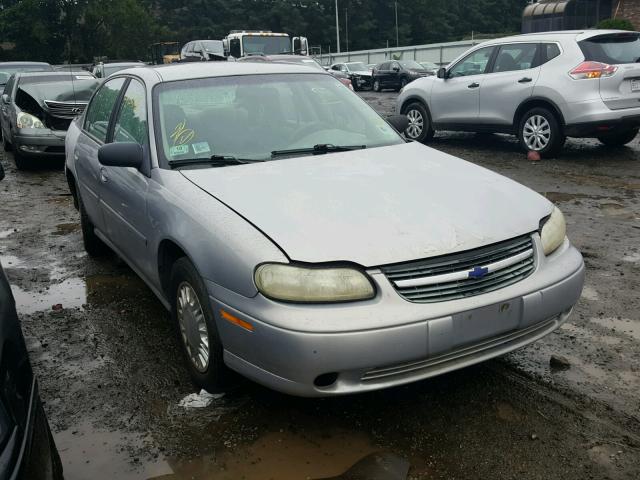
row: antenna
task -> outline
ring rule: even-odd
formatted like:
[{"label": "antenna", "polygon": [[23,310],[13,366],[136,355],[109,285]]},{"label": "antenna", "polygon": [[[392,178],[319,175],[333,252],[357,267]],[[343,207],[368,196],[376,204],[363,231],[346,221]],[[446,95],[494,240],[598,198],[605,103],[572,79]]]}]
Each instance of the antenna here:
[{"label": "antenna", "polygon": [[68,38],[67,43],[68,47],[68,51],[69,73],[71,78],[72,88],[73,92],[74,104],[77,104],[77,97],[75,89],[74,77],[71,65],[72,65],[71,60],[71,43],[70,38]]}]

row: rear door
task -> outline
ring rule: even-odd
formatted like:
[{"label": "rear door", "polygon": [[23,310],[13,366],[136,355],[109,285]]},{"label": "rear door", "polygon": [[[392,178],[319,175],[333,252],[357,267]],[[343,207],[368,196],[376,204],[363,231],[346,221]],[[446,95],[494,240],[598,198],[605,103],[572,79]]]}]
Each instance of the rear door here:
[{"label": "rear door", "polygon": [[619,32],[594,36],[578,42],[586,61],[597,62],[617,67],[615,72],[602,71],[599,81],[600,97],[609,108],[614,110],[639,107],[640,103],[640,52],[640,35],[636,32]]},{"label": "rear door", "polygon": [[117,143],[138,143],[146,154],[145,164],[141,169],[118,167],[102,167],[102,190],[101,201],[104,212],[105,226],[108,237],[125,257],[147,275],[151,272],[147,253],[147,238],[149,227],[146,203],[149,184],[150,166],[146,94],[145,86],[137,79],[132,78],[127,86],[121,102],[115,113],[110,141]]},{"label": "rear door", "polygon": [[491,46],[478,49],[461,59],[447,71],[447,79],[435,78],[433,87],[430,106],[431,114],[434,123],[459,125],[472,125],[478,123],[481,86],[486,76],[485,74],[489,67],[491,59],[496,47]]},{"label": "rear door", "polygon": [[388,79],[387,84],[392,87],[396,88],[400,86],[401,68],[400,64],[396,61],[391,62],[389,71],[388,72]]},{"label": "rear door", "polygon": [[515,43],[502,45],[499,47],[490,73],[485,76],[480,93],[480,102],[479,123],[495,125],[512,125],[518,106],[532,95],[533,88],[540,74],[539,47],[537,43]]},{"label": "rear door", "polygon": [[73,153],[79,191],[84,207],[91,221],[98,230],[105,232],[104,220],[100,203],[101,192],[103,181],[103,168],[98,160],[98,150],[107,140],[108,129],[114,108],[118,101],[123,86],[125,82],[125,78],[115,78],[105,82],[97,91],[87,107],[82,131],[79,136]]}]

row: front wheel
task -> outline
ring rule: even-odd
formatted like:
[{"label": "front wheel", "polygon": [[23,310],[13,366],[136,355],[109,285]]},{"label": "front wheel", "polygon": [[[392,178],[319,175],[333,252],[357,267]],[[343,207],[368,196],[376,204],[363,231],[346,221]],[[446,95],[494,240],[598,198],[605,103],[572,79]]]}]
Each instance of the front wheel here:
[{"label": "front wheel", "polygon": [[408,139],[418,141],[424,143],[433,138],[434,134],[429,115],[424,105],[418,102],[414,102],[405,108],[404,112],[409,121],[409,125],[405,131],[405,135]]},{"label": "front wheel", "polygon": [[374,92],[380,92],[381,90],[381,88],[380,81],[376,79],[373,84],[373,88]]},{"label": "front wheel", "polygon": [[635,129],[614,132],[610,133],[604,134],[598,137],[598,140],[605,145],[614,147],[619,146],[623,146],[633,141],[639,132],[639,128],[633,128]]},{"label": "front wheel", "polygon": [[28,166],[28,159],[23,155],[19,152],[18,148],[17,147],[13,153],[14,161],[17,170],[25,170]]},{"label": "front wheel", "polygon": [[523,115],[520,121],[518,129],[518,137],[522,148],[527,151],[535,151],[544,157],[551,157],[557,154],[564,145],[566,138],[556,117],[550,110],[542,107],[538,107],[530,110]]},{"label": "front wheel", "polygon": [[401,90],[405,88],[408,83],[407,79],[406,78],[402,78],[400,83],[400,87],[399,90]]},{"label": "front wheel", "polygon": [[171,274],[171,314],[190,376],[196,385],[212,393],[221,390],[229,384],[230,374],[223,361],[223,349],[217,330],[213,309],[203,282],[194,266],[188,258],[184,257],[179,259],[174,263]]}]

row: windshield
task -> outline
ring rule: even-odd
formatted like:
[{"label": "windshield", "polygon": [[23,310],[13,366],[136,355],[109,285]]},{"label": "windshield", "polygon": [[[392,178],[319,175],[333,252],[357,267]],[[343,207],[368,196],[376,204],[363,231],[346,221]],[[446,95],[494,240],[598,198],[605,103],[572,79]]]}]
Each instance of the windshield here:
[{"label": "windshield", "polygon": [[580,47],[587,61],[595,61],[610,64],[620,64],[637,63],[640,59],[640,35],[636,33],[620,33],[618,34],[610,34],[598,36],[579,42]]},{"label": "windshield", "polygon": [[347,63],[345,64],[347,67],[349,71],[363,71],[368,70],[364,63],[360,62],[350,62],[352,63]]},{"label": "windshield", "polygon": [[399,62],[404,68],[414,70],[421,70],[425,68],[417,62],[412,60],[407,60],[405,61],[399,61]]},{"label": "windshield", "polygon": [[207,159],[215,154],[259,161],[272,159],[272,151],[308,148],[326,144],[338,146],[349,145],[372,147],[403,143],[403,139],[366,103],[341,83],[328,74],[311,74],[260,75],[195,79],[161,84],[154,89],[154,108],[159,158],[164,162],[196,158]]},{"label": "windshield", "polygon": [[244,55],[255,54],[275,55],[276,54],[289,53],[291,50],[291,45],[288,36],[251,36],[247,35],[242,37]]},{"label": "windshield", "polygon": [[53,69],[50,65],[46,64],[40,65],[22,65],[0,66],[0,85],[6,84],[11,75],[15,73],[22,72],[32,72],[49,71],[53,71]]},{"label": "windshield", "polygon": [[206,52],[211,53],[216,53],[222,55],[224,54],[224,50],[222,41],[217,41],[209,40],[207,41],[202,41],[201,43]]}]

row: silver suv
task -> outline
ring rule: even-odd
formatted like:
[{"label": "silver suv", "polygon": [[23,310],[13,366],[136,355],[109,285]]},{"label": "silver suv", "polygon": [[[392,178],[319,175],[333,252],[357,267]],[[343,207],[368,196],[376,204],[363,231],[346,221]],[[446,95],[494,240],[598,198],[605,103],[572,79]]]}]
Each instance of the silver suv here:
[{"label": "silver suv", "polygon": [[606,145],[619,146],[632,142],[638,132],[640,123],[640,33],[611,30],[591,30],[540,33],[516,36],[493,40],[478,45],[438,72],[437,76],[418,79],[404,88],[397,100],[397,112],[409,116],[410,124],[405,134],[408,138],[424,142],[429,141],[437,130],[447,130],[508,133],[517,135],[524,150],[537,150],[542,156],[551,156],[561,149],[567,136],[597,138]]}]

